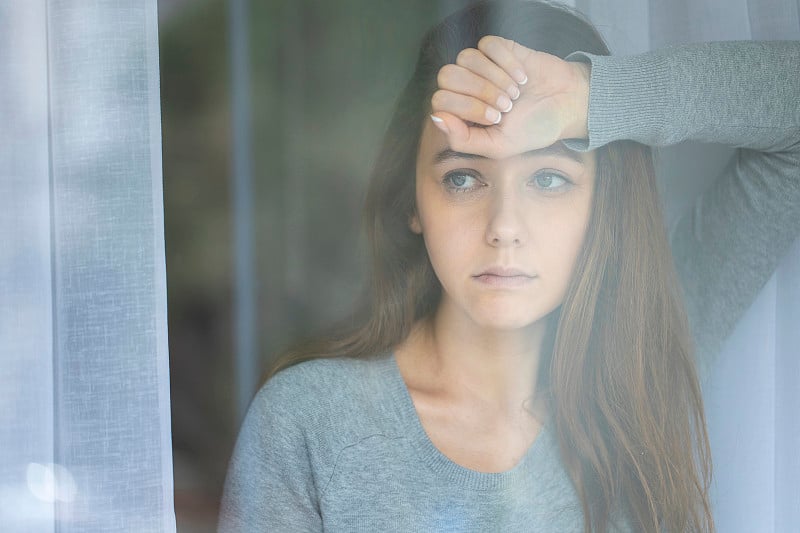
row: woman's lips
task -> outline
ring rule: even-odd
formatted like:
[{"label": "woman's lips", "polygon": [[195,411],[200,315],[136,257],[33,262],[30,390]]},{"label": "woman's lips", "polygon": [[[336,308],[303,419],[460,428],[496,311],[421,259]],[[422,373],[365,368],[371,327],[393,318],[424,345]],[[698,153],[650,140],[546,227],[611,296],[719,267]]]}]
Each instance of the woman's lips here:
[{"label": "woman's lips", "polygon": [[490,268],[473,277],[479,282],[492,287],[507,288],[512,288],[524,286],[532,282],[536,276],[515,268]]}]

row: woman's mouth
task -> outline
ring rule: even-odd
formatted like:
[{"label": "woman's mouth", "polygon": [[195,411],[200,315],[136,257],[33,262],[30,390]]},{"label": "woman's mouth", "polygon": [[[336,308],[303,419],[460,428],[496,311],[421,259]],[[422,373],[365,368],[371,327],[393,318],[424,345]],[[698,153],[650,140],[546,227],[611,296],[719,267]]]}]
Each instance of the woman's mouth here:
[{"label": "woman's mouth", "polygon": [[532,282],[537,276],[517,268],[499,267],[491,267],[472,277],[477,281],[488,286],[502,288],[514,288],[524,286]]}]

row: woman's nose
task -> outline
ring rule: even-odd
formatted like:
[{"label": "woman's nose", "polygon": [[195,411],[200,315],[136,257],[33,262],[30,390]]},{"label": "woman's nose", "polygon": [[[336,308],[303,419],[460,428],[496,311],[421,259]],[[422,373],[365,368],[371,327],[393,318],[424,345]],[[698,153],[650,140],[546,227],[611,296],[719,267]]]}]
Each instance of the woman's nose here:
[{"label": "woman's nose", "polygon": [[486,231],[486,239],[489,245],[497,247],[510,246],[516,247],[523,245],[527,239],[527,231],[525,224],[522,202],[510,190],[499,194],[493,199],[489,208],[489,214]]}]

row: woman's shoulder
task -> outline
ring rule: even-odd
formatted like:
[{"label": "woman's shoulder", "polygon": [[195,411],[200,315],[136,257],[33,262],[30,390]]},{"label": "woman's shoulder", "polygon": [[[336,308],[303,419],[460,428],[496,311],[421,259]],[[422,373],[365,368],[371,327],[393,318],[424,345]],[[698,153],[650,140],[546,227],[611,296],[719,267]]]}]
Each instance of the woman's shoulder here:
[{"label": "woman's shoulder", "polygon": [[318,391],[324,391],[330,394],[346,394],[354,388],[361,388],[365,381],[380,379],[381,373],[386,370],[390,362],[388,353],[366,358],[338,357],[313,359],[298,363],[283,369],[269,379],[263,386],[261,390],[283,394],[300,394],[307,397],[309,392]]},{"label": "woman's shoulder", "polygon": [[368,358],[358,359],[348,357],[322,358],[305,361],[283,369],[273,376],[260,388],[251,405],[251,410],[265,414],[276,413],[287,423],[294,423],[306,427],[326,425],[334,419],[340,423],[353,419],[356,414],[366,414],[367,406],[380,403],[380,396],[387,393],[387,383],[393,362],[387,353]]},{"label": "woman's shoulder", "polygon": [[250,436],[246,440],[258,443],[259,449],[269,449],[274,457],[293,457],[299,453],[311,461],[313,469],[330,475],[342,451],[372,435],[391,435],[397,431],[392,392],[392,369],[393,361],[388,354],[364,359],[342,358],[318,359],[299,363],[278,372],[261,387],[251,404],[245,423],[245,432]]}]

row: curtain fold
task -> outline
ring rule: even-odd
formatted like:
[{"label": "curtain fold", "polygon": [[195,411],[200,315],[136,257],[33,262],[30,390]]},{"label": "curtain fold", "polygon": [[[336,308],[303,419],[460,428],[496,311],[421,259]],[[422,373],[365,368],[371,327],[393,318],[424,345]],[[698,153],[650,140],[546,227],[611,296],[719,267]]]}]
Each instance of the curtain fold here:
[{"label": "curtain fold", "polygon": [[45,493],[48,465],[53,463],[54,421],[53,416],[52,304],[50,246],[50,203],[49,188],[46,18],[44,2],[17,1],[0,3],[0,124],[0,241],[0,299],[0,450],[0,522],[12,530],[53,531],[54,497]]},{"label": "curtain fold", "polygon": [[156,2],[136,0],[117,1],[13,0],[0,7],[0,92],[11,97],[2,99],[0,131],[4,148],[0,157],[0,231],[6,256],[0,268],[2,374],[0,378],[0,430],[3,452],[0,456],[0,523],[24,531],[174,531],[169,397]]}]

